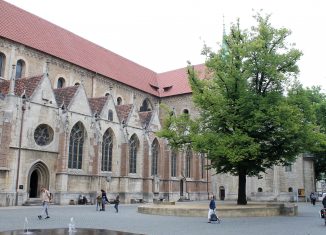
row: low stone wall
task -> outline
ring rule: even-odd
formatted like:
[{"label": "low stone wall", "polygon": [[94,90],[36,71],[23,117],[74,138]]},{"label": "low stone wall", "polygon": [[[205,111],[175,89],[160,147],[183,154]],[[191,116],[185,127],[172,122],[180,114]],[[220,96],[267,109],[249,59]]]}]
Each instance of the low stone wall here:
[{"label": "low stone wall", "polygon": [[[217,212],[218,216],[226,218],[227,217],[254,217],[277,216],[296,216],[298,213],[298,208],[296,204],[290,203],[285,204],[281,203],[265,203],[263,204],[256,204],[240,205],[232,204],[222,205],[217,208]],[[159,215],[185,216],[194,217],[206,217],[208,210],[207,205],[200,204],[194,205],[195,204],[190,205],[182,204],[171,205],[153,204],[143,205],[138,207],[138,211],[139,213]]]}]

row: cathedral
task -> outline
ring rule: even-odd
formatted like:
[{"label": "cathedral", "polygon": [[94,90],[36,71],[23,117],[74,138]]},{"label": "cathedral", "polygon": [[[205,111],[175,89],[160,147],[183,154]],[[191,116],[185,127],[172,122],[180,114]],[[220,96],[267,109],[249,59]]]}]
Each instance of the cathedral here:
[{"label": "cathedral", "polygon": [[[237,177],[217,174],[205,167],[210,164],[205,156],[194,152],[189,149],[177,152],[170,149],[167,140],[158,137],[154,134],[161,129],[165,114],[161,104],[168,106],[176,115],[186,113],[195,118],[199,113],[192,102],[191,91],[187,78],[187,69],[183,68],[163,73],[157,73],[80,37],[64,29],[4,1],[0,0],[1,15],[0,20],[0,206],[24,205],[40,199],[40,187],[45,186],[54,194],[54,203],[63,205],[77,203],[80,195],[84,195],[92,203],[101,189],[106,190],[109,200],[119,194],[121,202],[126,203],[159,200],[206,200],[211,194],[222,200],[234,200],[237,196]],[[288,201],[302,199],[315,189],[313,163],[309,156],[300,155],[293,165],[286,167],[276,166],[266,172],[261,179],[254,177],[247,179],[247,192],[248,200]],[[205,77],[205,64],[193,66],[201,77]]]}]

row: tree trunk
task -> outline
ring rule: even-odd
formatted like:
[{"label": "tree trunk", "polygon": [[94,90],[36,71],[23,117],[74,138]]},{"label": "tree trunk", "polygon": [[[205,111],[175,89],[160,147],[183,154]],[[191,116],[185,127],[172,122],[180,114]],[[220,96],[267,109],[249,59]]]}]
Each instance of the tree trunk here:
[{"label": "tree trunk", "polygon": [[247,204],[246,193],[246,171],[242,169],[240,169],[239,172],[238,193],[238,197],[237,204],[240,205],[245,205]]}]

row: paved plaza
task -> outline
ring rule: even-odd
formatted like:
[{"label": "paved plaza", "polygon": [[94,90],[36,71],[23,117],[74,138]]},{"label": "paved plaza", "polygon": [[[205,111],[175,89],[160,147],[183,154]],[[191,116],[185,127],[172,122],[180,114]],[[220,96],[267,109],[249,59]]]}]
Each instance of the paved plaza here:
[{"label": "paved plaza", "polygon": [[[319,235],[326,234],[326,227],[322,219],[320,219],[318,213],[321,207],[321,203],[317,203],[315,207],[308,203],[299,203],[299,215],[294,217],[277,216],[273,217],[222,218],[222,224],[211,224],[207,223],[207,218],[201,217],[186,217],[164,216],[141,214],[137,212],[137,204],[119,206],[119,213],[115,213],[112,205],[104,212],[95,211],[95,206],[90,205],[84,206],[51,206],[49,211],[51,218],[47,220],[39,220],[37,217],[41,210],[41,206],[23,207],[4,207],[0,208],[0,232],[4,231],[24,228],[24,221],[27,216],[29,223],[29,228],[34,229],[57,228],[67,228],[71,217],[75,220],[77,228],[91,228],[115,230],[151,235],[199,235],[210,234],[233,235],[276,235]],[[208,201],[199,203],[205,203],[208,205]],[[185,202],[188,203],[197,203],[199,202]],[[219,205],[219,200],[216,205]]]}]

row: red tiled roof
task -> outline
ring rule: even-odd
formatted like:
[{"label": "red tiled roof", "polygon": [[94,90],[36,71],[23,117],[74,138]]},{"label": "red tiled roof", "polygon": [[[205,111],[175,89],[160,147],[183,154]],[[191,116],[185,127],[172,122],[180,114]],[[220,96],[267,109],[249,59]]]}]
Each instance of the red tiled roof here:
[{"label": "red tiled roof", "polygon": [[56,101],[58,106],[61,107],[64,103],[65,107],[68,107],[77,90],[79,86],[72,86],[70,87],[60,88],[52,90],[54,91]]},{"label": "red tiled roof", "polygon": [[149,93],[158,96],[158,92],[151,88],[150,83],[156,80],[156,73],[127,59],[99,46],[68,31],[45,20],[4,1],[0,0],[0,7],[1,11],[0,22],[0,36],[18,42],[62,59],[113,79]]},{"label": "red tiled roof", "polygon": [[[15,85],[14,94],[18,96],[22,96],[24,92],[27,97],[31,97],[33,94],[40,81],[43,77],[43,75],[37,75],[39,76],[28,77],[15,80]],[[10,82],[9,80],[5,80],[5,81],[0,82],[0,93],[4,94],[2,95],[7,95],[9,92]]]},{"label": "red tiled roof", "polygon": [[118,117],[120,121],[121,122],[126,121],[132,109],[132,105],[131,104],[127,104],[125,105],[120,105],[116,106],[116,109]]},{"label": "red tiled roof", "polygon": [[141,120],[142,126],[147,126],[149,123],[151,119],[152,115],[152,111],[147,111],[145,112],[139,112],[140,122]]},{"label": "red tiled roof", "polygon": [[[0,7],[1,11],[0,22],[0,36],[62,59],[92,71],[143,91],[159,97],[164,97],[182,94],[190,93],[191,89],[188,83],[186,68],[179,69],[172,71],[158,74],[153,71],[135,63],[106,49],[99,46],[68,31],[45,20],[4,1],[0,0]],[[195,69],[204,70],[204,64],[195,66]]]},{"label": "red tiled roof", "polygon": [[107,96],[103,97],[91,98],[88,99],[89,103],[90,106],[93,114],[97,112],[99,114],[102,110],[108,98]]},{"label": "red tiled roof", "polygon": [[[160,97],[164,97],[177,95],[191,93],[191,88],[188,79],[187,67],[186,67],[184,68],[183,68],[167,72],[158,74],[158,78],[160,90]],[[206,68],[204,64],[194,65],[195,72],[196,70],[199,74],[199,78],[203,79],[204,78],[206,74],[205,69]]]}]

